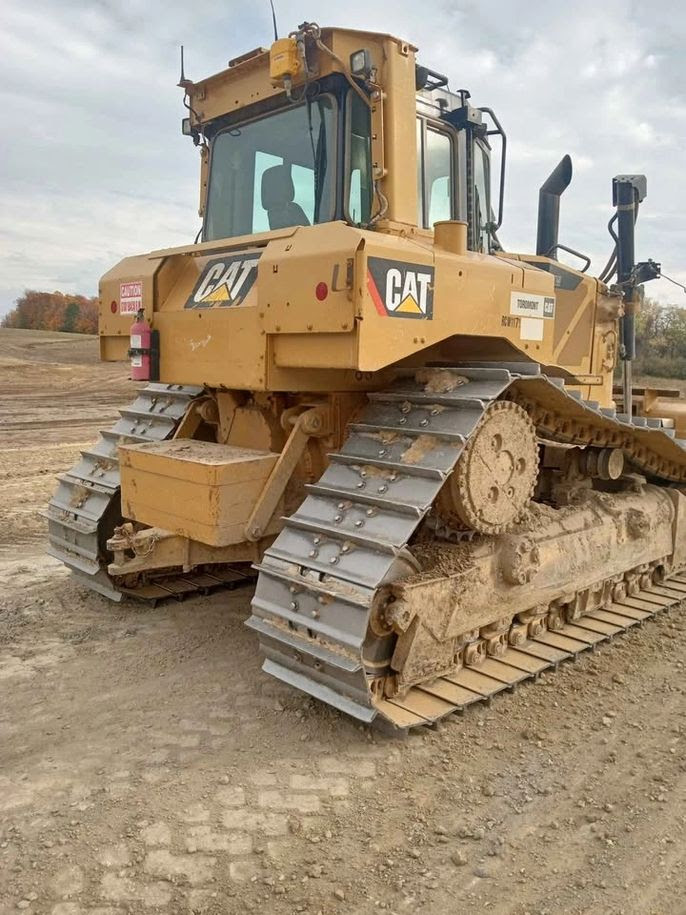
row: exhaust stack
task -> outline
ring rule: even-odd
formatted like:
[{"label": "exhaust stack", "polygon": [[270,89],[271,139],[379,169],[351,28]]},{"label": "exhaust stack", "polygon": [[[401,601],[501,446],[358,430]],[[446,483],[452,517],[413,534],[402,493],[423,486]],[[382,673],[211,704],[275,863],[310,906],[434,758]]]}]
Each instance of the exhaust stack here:
[{"label": "exhaust stack", "polygon": [[572,174],[572,161],[570,155],[565,155],[558,164],[540,188],[539,197],[536,254],[542,256],[549,256],[556,258],[555,249],[558,243],[559,215],[559,203],[561,195],[571,182]]}]

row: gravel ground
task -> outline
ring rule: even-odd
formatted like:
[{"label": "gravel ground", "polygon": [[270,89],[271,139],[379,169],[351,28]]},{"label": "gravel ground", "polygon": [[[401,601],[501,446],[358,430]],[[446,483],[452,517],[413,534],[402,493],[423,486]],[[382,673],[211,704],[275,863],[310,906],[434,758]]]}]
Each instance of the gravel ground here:
[{"label": "gravel ground", "polygon": [[415,913],[637,913],[686,913],[685,839],[686,809],[684,658],[686,619],[679,607],[590,654],[440,726],[401,740],[381,737],[261,674],[254,636],[243,626],[251,597],[249,588],[152,608],[132,602],[113,605],[78,586],[61,566],[44,553],[45,523],[39,516],[60,473],[135,394],[123,366],[98,364],[96,339],[0,330],[0,843],[0,912],[63,915],[122,915],[126,913]]}]

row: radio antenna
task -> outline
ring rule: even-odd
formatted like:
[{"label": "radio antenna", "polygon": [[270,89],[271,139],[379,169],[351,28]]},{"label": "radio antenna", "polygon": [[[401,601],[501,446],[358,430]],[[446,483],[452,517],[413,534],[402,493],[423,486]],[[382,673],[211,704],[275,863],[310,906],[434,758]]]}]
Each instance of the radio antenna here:
[{"label": "radio antenna", "polygon": [[273,24],[274,32],[274,36],[275,40],[278,40],[278,32],[276,16],[275,11],[274,4],[273,0],[270,0],[270,4],[272,15]]},{"label": "radio antenna", "polygon": [[182,44],[180,47],[180,57],[181,71],[179,83],[177,85],[181,87],[185,87],[186,83],[184,68],[184,47]]}]

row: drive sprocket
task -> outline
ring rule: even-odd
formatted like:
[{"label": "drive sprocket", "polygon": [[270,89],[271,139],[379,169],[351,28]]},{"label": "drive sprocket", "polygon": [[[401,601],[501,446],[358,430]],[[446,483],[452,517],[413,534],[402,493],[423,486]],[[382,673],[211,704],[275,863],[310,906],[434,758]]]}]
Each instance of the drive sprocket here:
[{"label": "drive sprocket", "polygon": [[438,496],[437,511],[447,522],[460,525],[483,534],[496,535],[502,533],[520,517],[533,495],[538,473],[539,458],[535,428],[526,411],[517,404],[509,401],[497,401],[489,406],[466,445],[457,465]]}]

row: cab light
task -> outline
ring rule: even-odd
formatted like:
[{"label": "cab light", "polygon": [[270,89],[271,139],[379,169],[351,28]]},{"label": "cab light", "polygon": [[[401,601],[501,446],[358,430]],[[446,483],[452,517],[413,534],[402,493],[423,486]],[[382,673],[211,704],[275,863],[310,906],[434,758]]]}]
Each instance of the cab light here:
[{"label": "cab light", "polygon": [[361,49],[350,54],[350,69],[352,74],[359,78],[369,78],[372,69],[371,56],[369,49]]}]

